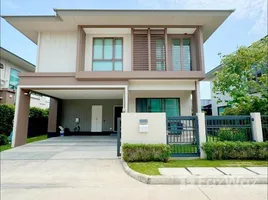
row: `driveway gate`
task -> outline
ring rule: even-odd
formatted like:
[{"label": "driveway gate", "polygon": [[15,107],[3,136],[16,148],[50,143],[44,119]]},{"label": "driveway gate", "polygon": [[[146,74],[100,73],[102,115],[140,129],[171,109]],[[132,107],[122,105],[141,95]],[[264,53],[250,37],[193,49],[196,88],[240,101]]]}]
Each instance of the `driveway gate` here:
[{"label": "driveway gate", "polygon": [[174,157],[199,157],[200,155],[199,138],[198,125],[198,121],[197,116],[179,116],[177,117],[167,117],[167,144],[169,144],[171,148],[171,156]]}]

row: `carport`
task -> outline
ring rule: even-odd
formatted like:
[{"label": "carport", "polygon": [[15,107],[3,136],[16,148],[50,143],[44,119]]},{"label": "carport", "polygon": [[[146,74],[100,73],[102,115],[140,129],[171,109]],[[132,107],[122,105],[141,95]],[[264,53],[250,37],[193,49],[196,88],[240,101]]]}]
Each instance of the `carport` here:
[{"label": "carport", "polygon": [[[109,135],[116,134],[117,128],[116,119],[121,116],[121,112],[126,112],[128,109],[128,85],[126,84],[119,85],[110,83],[109,85],[103,84],[96,84],[92,85],[19,85],[17,92],[16,108],[15,112],[14,127],[13,126],[14,133],[12,143],[12,147],[20,146],[26,143],[28,123],[29,110],[30,96],[31,92],[37,93],[51,97],[48,124],[48,133],[51,135],[58,133],[58,126],[62,126],[71,130],[72,132],[76,124],[74,119],[79,118],[81,127],[80,132],[84,135]],[[116,147],[114,149],[116,152]]]}]

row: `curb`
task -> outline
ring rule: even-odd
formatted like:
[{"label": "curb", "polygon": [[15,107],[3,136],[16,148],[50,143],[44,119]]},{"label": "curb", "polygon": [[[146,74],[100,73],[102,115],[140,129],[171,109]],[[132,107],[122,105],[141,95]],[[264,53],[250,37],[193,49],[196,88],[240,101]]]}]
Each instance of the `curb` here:
[{"label": "curb", "polygon": [[159,175],[155,176],[145,175],[137,172],[131,169],[126,162],[121,160],[122,166],[126,174],[127,174],[131,177],[141,182],[146,184],[177,185],[247,185],[264,184],[268,184],[268,178],[266,175],[246,176],[230,176],[226,175],[218,176],[193,176],[195,175],[177,177],[173,176],[161,176]]}]

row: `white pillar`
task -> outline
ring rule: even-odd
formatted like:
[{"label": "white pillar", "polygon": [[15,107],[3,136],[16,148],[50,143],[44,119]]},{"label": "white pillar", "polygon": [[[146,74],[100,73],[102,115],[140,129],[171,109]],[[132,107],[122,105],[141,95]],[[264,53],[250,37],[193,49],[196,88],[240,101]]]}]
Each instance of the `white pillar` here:
[{"label": "white pillar", "polygon": [[201,113],[201,108],[200,93],[200,86],[199,81],[197,81],[195,82],[196,96],[196,101],[197,113]]},{"label": "white pillar", "polygon": [[126,86],[124,92],[124,112],[127,113],[128,111],[128,86]]},{"label": "white pillar", "polygon": [[257,142],[263,142],[263,134],[262,130],[261,117],[260,113],[250,113],[251,118],[252,122],[252,132],[253,140]]},{"label": "white pillar", "polygon": [[125,90],[124,88],[123,99],[123,107],[122,111],[124,114],[125,110]]},{"label": "white pillar", "polygon": [[199,141],[200,153],[200,157],[201,159],[205,159],[206,158],[206,154],[205,153],[202,149],[202,144],[206,142],[206,131],[205,118],[205,114],[203,113],[197,113],[198,123],[198,127]]}]

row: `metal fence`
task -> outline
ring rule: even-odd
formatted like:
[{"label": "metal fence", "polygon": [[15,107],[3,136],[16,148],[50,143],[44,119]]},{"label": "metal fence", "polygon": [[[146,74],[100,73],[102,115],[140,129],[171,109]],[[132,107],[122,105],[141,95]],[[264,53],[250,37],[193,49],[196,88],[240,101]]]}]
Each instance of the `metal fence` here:
[{"label": "metal fence", "polygon": [[261,115],[262,130],[263,134],[263,141],[268,141],[268,115]]},{"label": "metal fence", "polygon": [[177,117],[168,117],[167,120],[167,144],[169,144],[171,148],[171,156],[176,157],[181,156],[179,157],[199,156],[200,154],[199,143],[198,125],[198,121],[196,116],[181,116]]},{"label": "metal fence", "polygon": [[117,118],[117,156],[121,156],[121,118]]},{"label": "metal fence", "polygon": [[252,139],[252,130],[251,117],[249,116],[206,116],[206,131],[207,141],[222,141],[226,140],[231,141],[251,141]]}]

